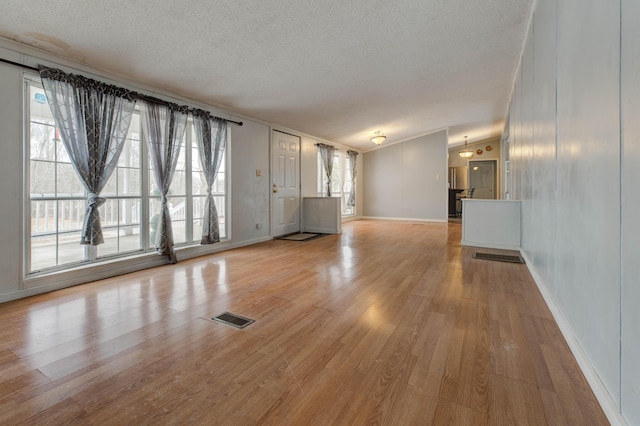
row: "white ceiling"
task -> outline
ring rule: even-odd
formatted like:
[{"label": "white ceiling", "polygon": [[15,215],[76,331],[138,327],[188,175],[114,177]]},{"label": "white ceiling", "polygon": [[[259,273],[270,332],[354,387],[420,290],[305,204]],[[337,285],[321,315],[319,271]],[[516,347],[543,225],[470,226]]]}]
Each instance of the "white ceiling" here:
[{"label": "white ceiling", "polygon": [[57,0],[2,0],[0,36],[5,37],[147,85],[228,109],[361,150],[371,149],[370,135],[378,129],[386,134],[388,144],[448,127],[451,145],[462,144],[464,135],[469,135],[469,142],[500,135],[531,6],[532,0],[349,0],[335,1],[273,0],[196,0],[184,3],[174,0],[114,0],[106,2]]}]

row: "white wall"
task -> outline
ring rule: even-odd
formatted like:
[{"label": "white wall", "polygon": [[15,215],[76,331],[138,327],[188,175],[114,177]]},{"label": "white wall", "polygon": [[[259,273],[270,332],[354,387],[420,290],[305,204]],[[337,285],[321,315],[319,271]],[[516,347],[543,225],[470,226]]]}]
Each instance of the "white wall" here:
[{"label": "white wall", "polygon": [[301,137],[301,197],[313,197],[317,196],[317,147],[315,146],[318,141],[315,139],[307,137]]},{"label": "white wall", "polygon": [[622,152],[622,195],[621,228],[622,244],[621,335],[621,404],[622,412],[630,424],[640,424],[640,245],[640,198],[638,189],[640,185],[640,31],[638,24],[640,17],[640,3],[636,0],[622,0],[621,5],[622,26],[621,74]]},{"label": "white wall", "polygon": [[447,131],[443,130],[432,134],[367,152],[363,154],[364,208],[363,215],[367,217],[447,221],[448,194],[447,189]]},{"label": "white wall", "polygon": [[[231,213],[228,217],[230,224],[230,240],[213,245],[177,248],[177,256],[179,260],[264,241],[270,239],[270,138],[273,125],[241,116],[173,94],[166,94],[147,86],[142,82],[134,82],[118,78],[6,40],[0,40],[0,57],[32,66],[43,64],[54,67],[69,67],[76,72],[172,101],[206,109],[217,115],[244,122],[243,126],[231,125],[231,143],[228,150],[231,162],[230,195]],[[23,180],[23,77],[25,70],[16,66],[0,63],[0,145],[2,149],[0,159],[0,216],[2,220],[0,226],[0,284],[0,302],[27,296],[167,263],[167,259],[154,253],[143,254],[130,259],[98,264],[61,273],[56,273],[24,279],[22,266],[23,234],[22,230]],[[315,196],[316,171],[314,138],[287,128],[287,132],[299,134],[303,141],[301,167],[303,194],[312,191],[309,195]],[[360,191],[357,202],[362,203],[362,185],[359,181],[356,191]],[[261,176],[257,176],[256,170],[261,171]],[[357,164],[362,167],[361,159]]]},{"label": "white wall", "polygon": [[0,130],[0,145],[2,154],[0,158],[0,192],[1,196],[0,209],[0,242],[0,294],[17,292],[20,288],[21,278],[21,254],[22,240],[20,219],[21,215],[22,195],[22,128],[19,124],[22,120],[21,104],[23,85],[21,74],[15,67],[0,63]]},{"label": "white wall", "polygon": [[[640,317],[637,310],[640,300],[638,285],[640,249],[637,217],[639,205],[636,186],[640,179],[637,165],[640,154],[638,143],[640,99],[639,28],[640,8],[635,0],[610,1],[600,0],[538,0],[516,78],[510,106],[510,152],[514,194],[522,203],[522,248],[533,274],[608,415],[619,420],[620,412],[630,424],[640,424]],[[620,26],[622,4],[623,33]]]},{"label": "white wall", "polygon": [[[232,193],[231,191],[232,219],[231,240],[235,242],[259,240],[268,237],[270,232],[270,191],[270,126],[237,117],[232,117],[233,121],[243,121],[243,126],[231,126],[231,142],[230,147],[232,180],[231,181]],[[259,169],[261,176],[256,176]]]}]

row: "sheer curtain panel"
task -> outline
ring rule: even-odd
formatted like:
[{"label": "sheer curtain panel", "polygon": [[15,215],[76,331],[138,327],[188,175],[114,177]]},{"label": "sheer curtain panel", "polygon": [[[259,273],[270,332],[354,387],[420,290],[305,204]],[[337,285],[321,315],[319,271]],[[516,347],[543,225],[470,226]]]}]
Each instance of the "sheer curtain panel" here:
[{"label": "sheer curtain panel", "polygon": [[171,262],[175,263],[174,242],[170,214],[167,197],[178,159],[187,124],[188,108],[174,104],[165,105],[143,102],[142,107],[142,121],[148,147],[150,161],[157,187],[161,197],[161,210],[155,238],[155,250],[160,254],[169,256]]},{"label": "sheer curtain panel", "polygon": [[220,236],[218,214],[213,195],[212,194],[212,189],[225,151],[227,138],[227,121],[219,118],[211,117],[207,111],[199,110],[193,110],[192,112],[196,137],[201,163],[207,186],[206,191],[207,195],[205,205],[201,244],[212,244],[220,241]]},{"label": "sheer curtain panel", "polygon": [[63,71],[40,66],[40,74],[48,102],[61,138],[71,162],[87,193],[87,205],[83,225],[80,244],[89,245],[98,245],[104,243],[98,208],[106,202],[100,194],[116,166],[123,148],[135,105],[134,93],[130,91],[80,76],[64,73]]},{"label": "sheer curtain panel", "polygon": [[349,171],[351,175],[351,187],[349,195],[347,201],[347,205],[354,208],[356,200],[355,197],[356,179],[357,171],[356,164],[356,160],[359,153],[355,151],[349,150],[346,153],[349,159],[350,170]]},{"label": "sheer curtain panel", "polygon": [[333,167],[333,163],[334,157],[335,147],[327,144],[319,143],[317,145],[318,150],[320,153],[325,174],[327,178],[326,191],[322,191],[326,193],[326,196],[331,196],[331,178]]}]

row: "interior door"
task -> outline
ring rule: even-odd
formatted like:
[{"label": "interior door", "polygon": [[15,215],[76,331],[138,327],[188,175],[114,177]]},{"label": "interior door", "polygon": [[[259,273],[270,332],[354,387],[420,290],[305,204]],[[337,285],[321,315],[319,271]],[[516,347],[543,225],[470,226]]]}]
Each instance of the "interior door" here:
[{"label": "interior door", "polygon": [[469,188],[476,188],[473,194],[473,198],[484,199],[496,199],[496,161],[469,161]]},{"label": "interior door", "polygon": [[295,136],[277,131],[272,131],[272,148],[271,152],[272,162],[271,172],[272,176],[271,195],[271,233],[273,237],[294,233],[300,231],[300,138]]}]

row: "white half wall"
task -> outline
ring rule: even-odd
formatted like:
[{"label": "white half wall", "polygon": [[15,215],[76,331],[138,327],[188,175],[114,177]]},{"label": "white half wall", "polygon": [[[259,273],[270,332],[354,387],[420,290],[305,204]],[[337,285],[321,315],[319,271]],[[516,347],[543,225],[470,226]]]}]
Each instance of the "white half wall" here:
[{"label": "white half wall", "polygon": [[447,146],[448,140],[447,129],[438,132],[364,153],[363,157],[364,207],[363,216],[368,217],[447,221],[448,194],[447,189]]}]

